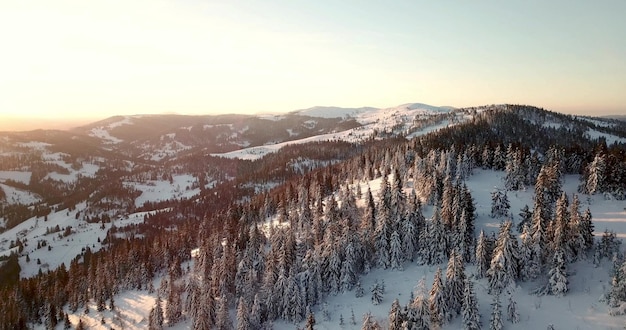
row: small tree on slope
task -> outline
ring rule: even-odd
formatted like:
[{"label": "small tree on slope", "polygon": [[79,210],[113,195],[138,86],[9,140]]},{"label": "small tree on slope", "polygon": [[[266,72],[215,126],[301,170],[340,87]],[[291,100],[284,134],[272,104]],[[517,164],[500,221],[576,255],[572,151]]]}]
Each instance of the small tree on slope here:
[{"label": "small tree on slope", "polygon": [[499,330],[503,329],[502,314],[501,310],[500,295],[496,293],[493,297],[494,300],[492,304],[492,310],[490,322],[490,330]]},{"label": "small tree on slope", "polygon": [[478,307],[478,302],[476,298],[473,286],[473,282],[466,278],[465,281],[465,285],[463,294],[462,311],[462,318],[464,329],[469,330],[481,330],[480,313]]},{"label": "small tree on slope", "polygon": [[551,269],[549,273],[549,292],[554,295],[559,296],[563,296],[568,290],[568,282],[565,263],[564,256],[562,249],[558,249],[555,253],[553,260],[553,264]]}]

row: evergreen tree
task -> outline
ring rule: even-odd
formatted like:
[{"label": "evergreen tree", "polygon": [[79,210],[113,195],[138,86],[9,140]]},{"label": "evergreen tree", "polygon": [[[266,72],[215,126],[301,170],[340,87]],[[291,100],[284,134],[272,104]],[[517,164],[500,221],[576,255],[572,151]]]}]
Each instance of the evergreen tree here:
[{"label": "evergreen tree", "polygon": [[226,295],[222,295],[218,302],[218,309],[216,321],[216,328],[219,330],[232,330],[233,328],[232,322],[230,318],[228,307],[228,303]]},{"label": "evergreen tree", "polygon": [[253,328],[250,322],[250,317],[246,303],[241,297],[239,301],[237,309],[237,330],[252,330]]},{"label": "evergreen tree", "polygon": [[357,281],[357,283],[355,289],[355,296],[358,298],[360,298],[364,296],[364,290],[362,286],[361,285],[360,281]]},{"label": "evergreen tree", "polygon": [[519,252],[516,238],[512,236],[511,229],[512,224],[511,221],[506,221],[501,225],[500,230],[488,272],[490,288],[490,292],[498,294],[505,288],[514,284],[519,275]]},{"label": "evergreen tree", "polygon": [[510,205],[506,192],[501,191],[496,189],[492,192],[491,217],[494,218],[502,218],[507,217],[509,213]]},{"label": "evergreen tree", "polygon": [[489,250],[487,244],[487,240],[483,230],[481,230],[478,240],[476,250],[476,274],[477,278],[482,278],[486,276],[489,268],[490,260]]},{"label": "evergreen tree", "polygon": [[371,290],[371,294],[372,294],[371,298],[372,304],[377,305],[381,303],[383,299],[383,289],[382,285],[378,283],[378,281],[377,280]]},{"label": "evergreen tree", "polygon": [[[529,229],[528,224],[523,227],[521,235],[520,234],[521,242],[519,257],[520,273],[520,278],[525,281],[532,278],[532,273],[536,277],[539,273],[538,266],[533,259],[533,250],[532,239],[529,233]],[[538,268],[533,270],[533,267]]]},{"label": "evergreen tree", "polygon": [[490,330],[499,330],[503,329],[502,315],[500,299],[500,295],[496,293],[493,297],[492,310],[490,321]]},{"label": "evergreen tree", "polygon": [[466,278],[464,287],[462,307],[462,320],[464,329],[469,330],[480,330],[481,328],[480,313],[478,307],[478,302],[476,298],[474,289],[474,285],[472,281]]},{"label": "evergreen tree", "polygon": [[606,190],[605,184],[606,180],[605,173],[606,175],[606,161],[604,155],[600,153],[595,155],[594,160],[587,166],[586,175],[587,173],[586,180],[584,185],[583,192],[590,194],[594,194],[597,192],[602,192]]},{"label": "evergreen tree", "polygon": [[390,242],[390,264],[392,269],[397,270],[402,270],[403,268],[402,264],[403,260],[403,256],[404,254],[402,250],[402,245],[398,231],[393,231]]},{"label": "evergreen tree", "polygon": [[309,312],[307,316],[305,327],[306,330],[313,330],[316,323],[315,317],[313,313],[311,312]]},{"label": "evergreen tree", "polygon": [[427,264],[433,265],[442,263],[446,260],[447,242],[444,226],[441,221],[439,211],[437,207],[435,208],[432,220],[428,223],[428,228],[425,232],[425,244],[423,248],[423,256]]},{"label": "evergreen tree", "polygon": [[363,319],[363,326],[362,324],[361,330],[381,330],[381,327],[371,313],[372,312],[367,312],[369,313],[364,314]]},{"label": "evergreen tree", "polygon": [[432,287],[430,291],[429,303],[430,317],[431,325],[435,327],[441,327],[444,323],[451,318],[451,314],[449,308],[446,301],[445,292],[442,280],[442,273],[441,268],[437,268],[434,279]]},{"label": "evergreen tree", "polygon": [[574,258],[574,252],[569,249],[569,243],[572,239],[569,223],[570,221],[570,216],[568,208],[569,206],[569,202],[566,194],[564,191],[557,201],[556,204],[555,220],[553,222],[552,251],[562,250],[566,261],[572,261]]},{"label": "evergreen tree", "polygon": [[158,330],[163,329],[163,325],[164,321],[163,316],[162,304],[160,296],[157,295],[157,299],[156,300],[155,305],[151,310],[149,314],[148,327],[152,330]]},{"label": "evergreen tree", "polygon": [[584,243],[585,250],[587,251],[591,250],[594,244],[594,226],[592,220],[592,216],[588,207],[582,216],[580,226],[580,232],[582,236]]},{"label": "evergreen tree", "polygon": [[582,216],[579,209],[580,203],[578,195],[574,194],[570,208],[570,217],[569,226],[568,230],[570,234],[570,238],[568,242],[568,248],[573,254],[575,258],[580,259],[586,259],[586,250],[585,241],[584,237],[582,233]]},{"label": "evergreen tree", "polygon": [[458,314],[461,313],[464,290],[465,280],[465,268],[461,257],[454,249],[451,253],[448,263],[446,273],[445,291],[447,295],[447,303],[451,314]]},{"label": "evergreen tree", "polygon": [[182,309],[181,290],[179,286],[175,282],[173,279],[170,279],[168,283],[169,290],[168,299],[165,311],[165,316],[168,320],[168,324],[171,325],[175,324],[181,321],[182,315]]},{"label": "evergreen tree", "polygon": [[520,220],[517,225],[517,231],[522,234],[522,231],[525,225],[526,225],[530,226],[532,221],[532,216],[533,216],[532,212],[530,212],[528,205],[525,205],[523,209],[522,207],[520,214],[519,212]]},{"label": "evergreen tree", "polygon": [[510,296],[509,299],[507,309],[507,320],[511,322],[512,323],[519,323],[520,319],[520,316],[517,310],[517,304],[515,300],[514,301],[512,296]]},{"label": "evergreen tree", "polygon": [[562,249],[558,249],[555,253],[553,258],[552,267],[549,273],[549,292],[554,295],[561,296],[565,295],[568,290],[568,282],[566,270],[566,265]]},{"label": "evergreen tree", "polygon": [[401,309],[400,304],[397,298],[393,301],[388,317],[389,325],[389,330],[398,330],[402,329],[402,324],[404,321],[404,317],[403,317]]}]

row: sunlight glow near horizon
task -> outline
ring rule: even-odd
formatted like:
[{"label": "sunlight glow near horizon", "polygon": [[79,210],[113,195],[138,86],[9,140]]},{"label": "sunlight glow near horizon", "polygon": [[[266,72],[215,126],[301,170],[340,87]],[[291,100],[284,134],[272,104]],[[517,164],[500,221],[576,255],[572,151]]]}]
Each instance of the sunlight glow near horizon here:
[{"label": "sunlight glow near horizon", "polygon": [[282,112],[319,105],[388,107],[410,102],[462,107],[498,103],[524,103],[559,111],[593,115],[626,114],[626,25],[620,16],[626,9],[625,1],[606,1],[594,4],[586,1],[530,1],[518,4],[480,3],[443,4],[439,2],[400,1],[389,4],[373,1],[230,1],[171,0],[103,1],[8,1],[0,3],[0,38],[3,50],[0,54],[0,119],[15,118],[99,119],[114,115],[171,112],[186,114]]}]

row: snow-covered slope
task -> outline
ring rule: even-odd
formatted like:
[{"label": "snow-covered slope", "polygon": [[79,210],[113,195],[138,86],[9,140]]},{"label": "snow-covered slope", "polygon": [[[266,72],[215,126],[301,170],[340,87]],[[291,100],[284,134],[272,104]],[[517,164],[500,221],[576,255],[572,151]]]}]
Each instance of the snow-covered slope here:
[{"label": "snow-covered slope", "polygon": [[261,158],[269,153],[275,152],[287,145],[321,141],[343,141],[355,143],[382,136],[405,136],[409,138],[428,133],[453,124],[464,121],[468,118],[461,112],[449,107],[436,107],[419,103],[411,103],[383,109],[367,107],[359,108],[315,107],[294,112],[298,114],[315,117],[353,119],[357,121],[361,126],[338,132],[317,135],[312,137],[268,145],[245,148],[227,153],[215,153],[214,156],[252,160]]}]

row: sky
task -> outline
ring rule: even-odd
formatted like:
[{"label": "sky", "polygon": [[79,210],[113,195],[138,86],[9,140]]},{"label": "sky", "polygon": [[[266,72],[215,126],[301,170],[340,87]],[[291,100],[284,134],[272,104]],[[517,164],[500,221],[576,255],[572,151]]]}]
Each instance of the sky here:
[{"label": "sky", "polygon": [[320,105],[350,107],[390,107],[412,102],[460,107],[505,103],[529,104],[560,112],[593,115],[626,114],[626,0],[476,1],[271,0],[174,0],[56,0],[0,1],[0,130],[38,125],[60,125],[127,114],[166,113],[195,114],[283,112]]}]

